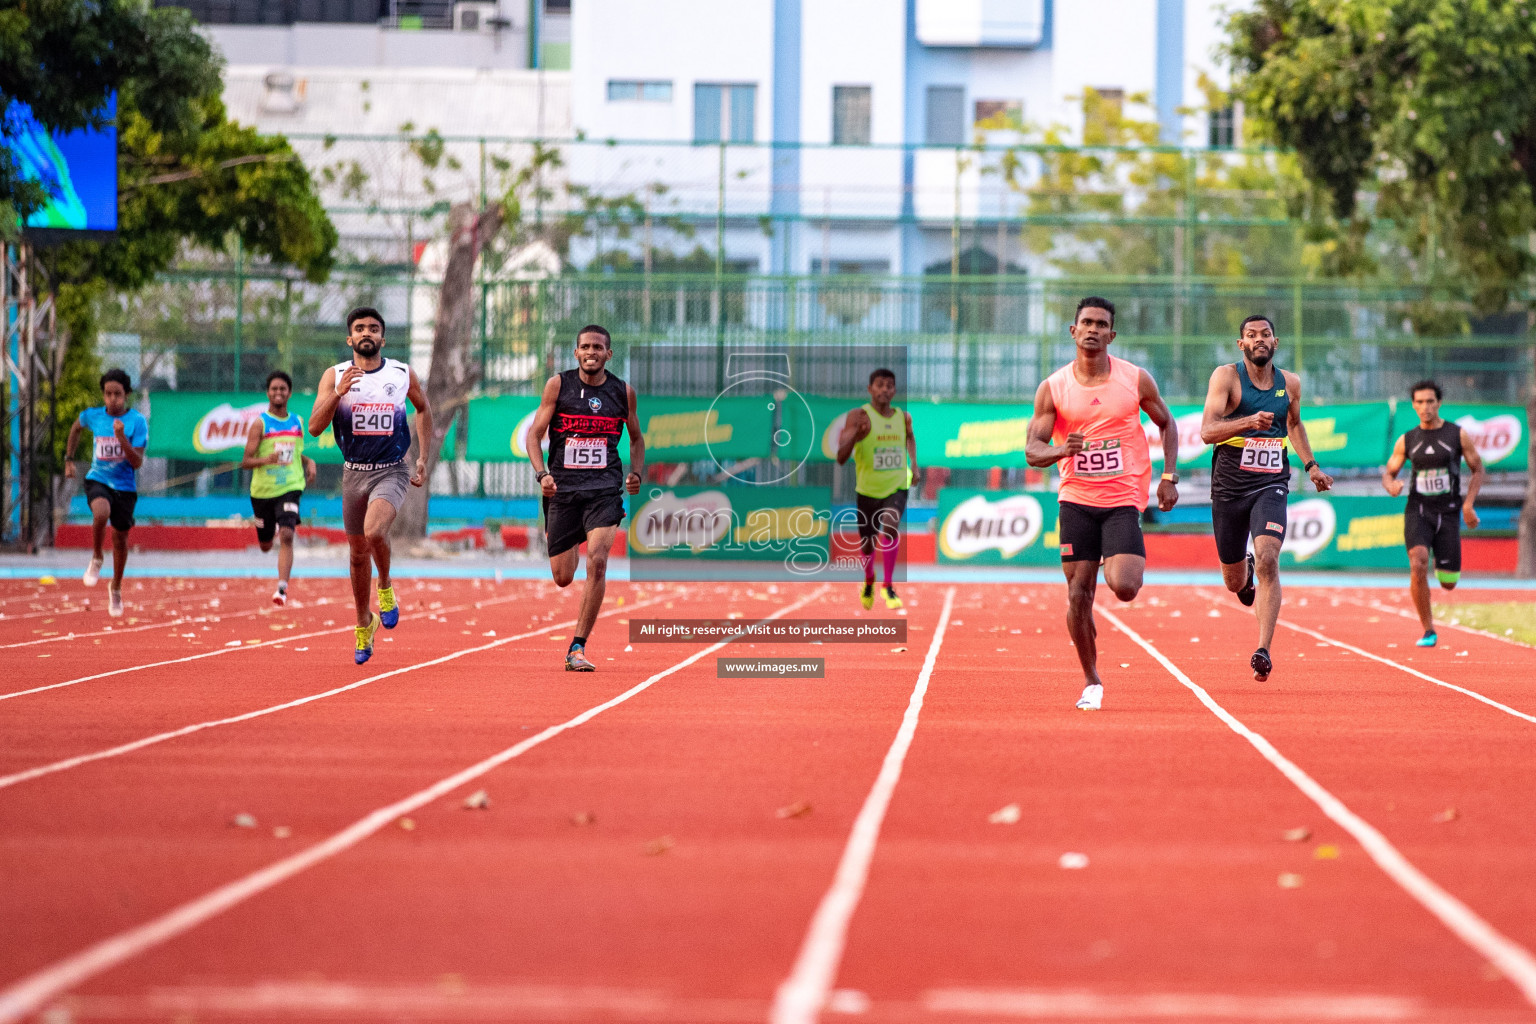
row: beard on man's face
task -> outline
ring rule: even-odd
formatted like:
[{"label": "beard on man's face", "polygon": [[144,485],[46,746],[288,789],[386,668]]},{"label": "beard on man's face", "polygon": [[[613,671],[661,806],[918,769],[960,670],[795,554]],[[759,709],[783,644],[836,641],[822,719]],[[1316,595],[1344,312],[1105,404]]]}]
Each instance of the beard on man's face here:
[{"label": "beard on man's face", "polygon": [[1258,367],[1262,367],[1268,364],[1273,357],[1273,351],[1253,351],[1248,354],[1249,362]]},{"label": "beard on man's face", "polygon": [[358,354],[367,357],[374,355],[379,351],[380,345],[379,341],[371,337],[365,337],[353,341],[353,349]]}]

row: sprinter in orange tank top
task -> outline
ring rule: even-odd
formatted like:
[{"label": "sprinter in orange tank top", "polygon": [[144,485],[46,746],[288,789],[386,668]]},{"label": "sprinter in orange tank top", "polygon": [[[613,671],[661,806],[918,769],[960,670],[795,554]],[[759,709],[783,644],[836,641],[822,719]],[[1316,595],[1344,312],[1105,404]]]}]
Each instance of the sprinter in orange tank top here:
[{"label": "sprinter in orange tank top", "polygon": [[1142,410],[1162,432],[1165,471],[1157,487],[1158,508],[1166,512],[1177,503],[1177,430],[1171,429],[1172,415],[1147,370],[1108,355],[1114,337],[1114,306],[1108,299],[1090,297],[1080,300],[1070,332],[1078,348],[1075,360],[1042,382],[1036,394],[1026,451],[1028,465],[1041,469],[1058,463],[1060,474],[1058,534],[1069,599],[1067,622],[1087,683],[1076,707],[1089,711],[1101,708],[1103,685],[1096,666],[1096,628],[1091,611],[1101,562],[1106,583],[1120,601],[1133,601],[1142,585],[1146,558],[1139,518],[1149,496],[1151,466],[1147,443],[1138,418]]}]

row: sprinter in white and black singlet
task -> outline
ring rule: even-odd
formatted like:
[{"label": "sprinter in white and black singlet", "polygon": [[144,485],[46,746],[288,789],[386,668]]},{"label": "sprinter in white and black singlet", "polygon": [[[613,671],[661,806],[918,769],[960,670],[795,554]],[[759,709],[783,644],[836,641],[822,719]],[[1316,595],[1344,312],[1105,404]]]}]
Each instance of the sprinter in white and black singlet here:
[{"label": "sprinter in white and black singlet", "polygon": [[[1237,363],[1221,365],[1212,373],[1202,419],[1201,440],[1214,446],[1211,474],[1212,522],[1224,583],[1244,605],[1257,605],[1260,644],[1249,660],[1256,681],[1266,681],[1273,668],[1270,650],[1281,604],[1278,559],[1286,534],[1290,470],[1287,446],[1294,448],[1317,491],[1327,491],[1334,480],[1316,465],[1300,414],[1301,381],[1297,374],[1279,369],[1273,362],[1279,341],[1267,316],[1252,315],[1240,324],[1238,344],[1243,356]],[[1247,552],[1250,535],[1253,539],[1253,553]]]},{"label": "sprinter in white and black singlet", "polygon": [[[578,366],[549,378],[527,438],[527,450],[541,487],[547,548],[553,580],[562,588],[573,582],[579,561],[579,544],[588,544],[586,577],[575,633],[566,656],[566,671],[595,671],[595,665],[585,657],[585,647],[605,595],[607,562],[618,528],[625,516],[623,493],[638,494],[643,477],[644,439],[639,426],[636,391],[604,368],[613,356],[611,336],[605,328],[591,323],[578,332],[575,353]],[[629,433],[630,472],[625,475],[618,445],[625,428]],[[540,442],[549,431],[549,463],[546,469]]]},{"label": "sprinter in white and black singlet", "polygon": [[[1439,415],[1443,390],[1434,380],[1423,380],[1413,385],[1409,394],[1420,423],[1398,438],[1382,474],[1383,485],[1394,498],[1402,493],[1402,481],[1396,478],[1406,461],[1412,468],[1404,521],[1405,539],[1410,561],[1410,592],[1424,631],[1416,646],[1433,647],[1436,643],[1427,571],[1432,557],[1440,586],[1447,591],[1456,588],[1461,568],[1460,522],[1464,520],[1468,528],[1476,528],[1480,523],[1474,505],[1485,475],[1483,463],[1466,431],[1457,424],[1447,422]],[[1462,495],[1460,467],[1464,458],[1471,472],[1464,499]]]}]

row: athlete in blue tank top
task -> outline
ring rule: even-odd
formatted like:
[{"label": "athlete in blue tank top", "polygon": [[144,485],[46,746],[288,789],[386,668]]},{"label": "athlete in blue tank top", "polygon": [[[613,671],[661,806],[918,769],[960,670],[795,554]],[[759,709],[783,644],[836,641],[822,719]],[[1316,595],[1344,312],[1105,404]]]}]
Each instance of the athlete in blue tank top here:
[{"label": "athlete in blue tank top", "polygon": [[[353,353],[352,360],[327,369],[322,377],[307,429],[317,438],[330,426],[343,456],[342,496],[344,525],[350,548],[350,575],[357,614],[354,659],[359,666],[372,656],[374,635],[380,626],[391,629],[398,623],[399,612],[390,574],[390,531],[410,485],[420,487],[426,480],[428,447],[442,442],[434,434],[430,407],[424,390],[414,371],[407,364],[383,357],[385,323],[382,314],[370,307],[358,307],[347,314],[347,342]],[[421,441],[414,467],[406,467],[410,440],[407,401],[416,408],[416,432]],[[379,613],[372,613],[370,595],[373,564],[378,568]]]},{"label": "athlete in blue tank top", "polygon": [[[1211,474],[1212,524],[1225,585],[1246,605],[1258,604],[1259,646],[1249,661],[1256,681],[1266,681],[1273,667],[1269,651],[1282,602],[1277,562],[1286,535],[1290,464],[1286,452],[1287,445],[1295,449],[1318,492],[1328,490],[1334,480],[1316,465],[1300,414],[1300,380],[1297,374],[1277,368],[1273,361],[1279,343],[1271,321],[1263,315],[1246,317],[1239,329],[1240,361],[1218,367],[1211,376],[1202,421],[1202,440],[1214,446]],[[1253,553],[1247,551],[1250,535],[1253,540]]]},{"label": "athlete in blue tank top", "polygon": [[111,524],[114,560],[113,578],[109,588],[108,611],[113,618],[124,615],[122,584],[128,553],[128,535],[134,523],[133,515],[138,497],[136,471],[142,464],[148,441],[148,425],[143,415],[127,406],[127,398],[132,389],[129,375],[121,369],[110,369],[100,379],[104,406],[84,410],[71,426],[66,445],[66,478],[75,477],[74,457],[80,436],[88,433],[92,439],[92,460],[83,488],[93,516],[93,553],[82,579],[85,586],[95,586],[103,565],[105,530]]}]

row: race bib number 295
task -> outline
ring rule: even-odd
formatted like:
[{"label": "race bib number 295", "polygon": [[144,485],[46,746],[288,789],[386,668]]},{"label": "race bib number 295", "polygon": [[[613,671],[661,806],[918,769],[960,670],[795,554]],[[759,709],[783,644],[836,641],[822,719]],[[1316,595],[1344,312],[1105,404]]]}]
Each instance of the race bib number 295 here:
[{"label": "race bib number 295", "polygon": [[1124,472],[1123,454],[1120,439],[1086,441],[1084,447],[1074,458],[1073,467],[1075,475],[1081,477],[1106,477],[1117,476]]}]

